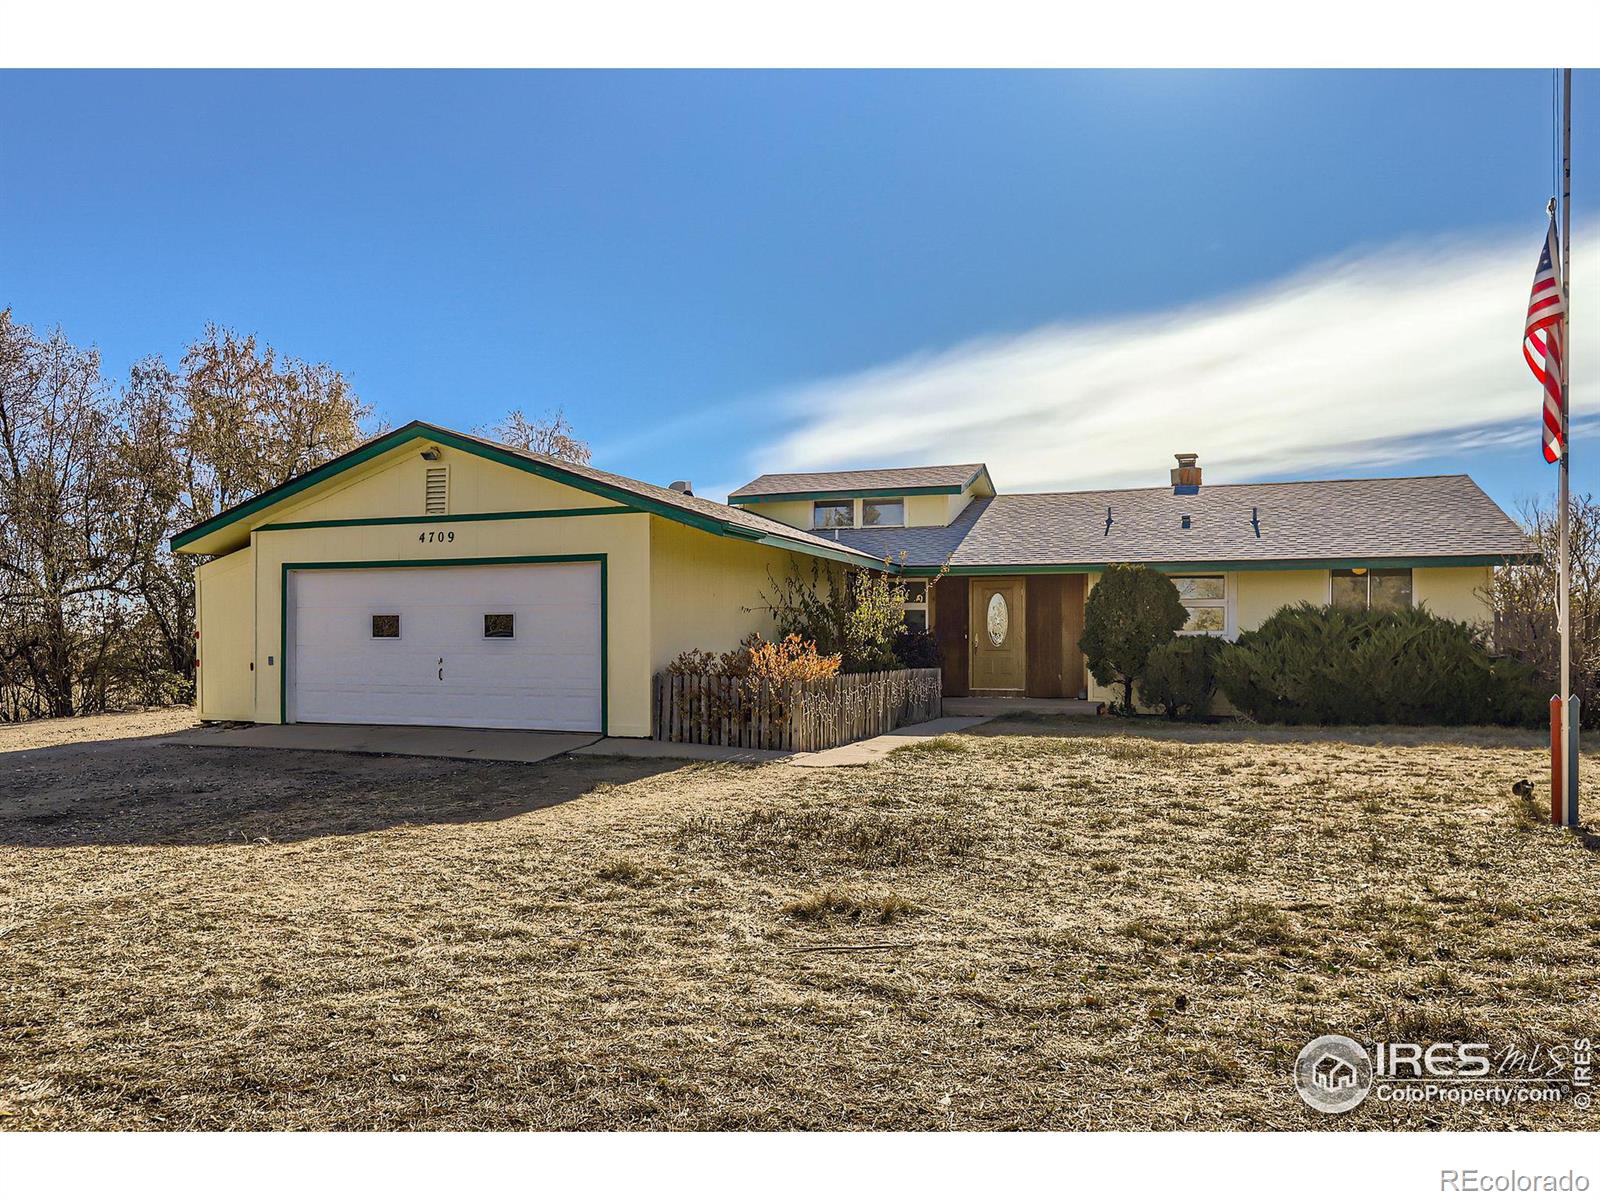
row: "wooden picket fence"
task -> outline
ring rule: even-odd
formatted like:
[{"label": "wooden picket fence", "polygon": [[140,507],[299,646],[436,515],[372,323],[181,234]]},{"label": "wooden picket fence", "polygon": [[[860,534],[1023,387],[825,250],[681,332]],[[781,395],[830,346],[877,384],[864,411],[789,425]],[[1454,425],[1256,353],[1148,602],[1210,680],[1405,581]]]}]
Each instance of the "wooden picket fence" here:
[{"label": "wooden picket fence", "polygon": [[663,673],[655,676],[651,735],[658,740],[759,749],[803,751],[821,750],[886,733],[898,727],[934,719],[942,715],[942,673],[937,667],[842,675],[812,682],[779,684],[737,676]]}]

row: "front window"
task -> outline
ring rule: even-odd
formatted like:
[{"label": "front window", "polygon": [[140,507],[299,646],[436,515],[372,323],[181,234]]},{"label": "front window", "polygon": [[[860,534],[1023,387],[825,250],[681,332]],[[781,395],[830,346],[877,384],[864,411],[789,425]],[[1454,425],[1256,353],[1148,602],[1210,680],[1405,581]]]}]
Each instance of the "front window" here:
[{"label": "front window", "polygon": [[1226,577],[1222,575],[1194,575],[1190,576],[1174,576],[1172,580],[1189,615],[1181,631],[1188,633],[1223,635],[1227,629],[1227,598]]},{"label": "front window", "polygon": [[852,528],[854,524],[854,501],[844,501],[816,501],[813,506],[813,529],[823,529]]},{"label": "front window", "polygon": [[488,638],[514,638],[514,614],[506,613],[484,614],[483,620],[484,624],[483,637]]},{"label": "front window", "polygon": [[916,630],[926,630],[928,626],[928,586],[926,582],[916,581],[908,581],[903,584],[904,598],[902,609],[905,624],[910,628]]},{"label": "front window", "polygon": [[862,523],[864,527],[903,527],[905,523],[904,518],[904,502],[901,498],[887,500],[867,500],[863,502],[862,515]]},{"label": "front window", "polygon": [[1334,606],[1358,609],[1392,610],[1411,608],[1413,601],[1412,571],[1408,568],[1383,569],[1351,568],[1331,571],[1331,601]]}]

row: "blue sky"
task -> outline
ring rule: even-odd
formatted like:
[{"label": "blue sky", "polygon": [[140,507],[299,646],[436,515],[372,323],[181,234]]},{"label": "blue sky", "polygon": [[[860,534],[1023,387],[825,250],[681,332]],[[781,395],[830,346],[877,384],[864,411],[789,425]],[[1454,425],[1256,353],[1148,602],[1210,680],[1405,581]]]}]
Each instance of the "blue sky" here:
[{"label": "blue sky", "polygon": [[[255,332],[287,353],[336,364],[391,423],[419,417],[470,429],[511,409],[564,407],[605,467],[661,482],[686,475],[713,493],[763,470],[985,458],[1003,489],[1162,483],[1174,450],[1197,450],[1211,480],[1470,470],[1504,505],[1555,484],[1537,457],[1537,390],[1518,359],[1518,337],[1551,178],[1549,72],[991,72],[0,73],[0,298],[22,320],[99,346],[112,375],[151,351],[174,359],[208,320]],[[1592,225],[1600,85],[1578,74],[1577,226]],[[1577,240],[1575,365],[1600,362],[1588,238]],[[1574,484],[1600,490],[1600,438],[1576,442]],[[1577,406],[1600,413],[1600,390],[1585,389]]]}]

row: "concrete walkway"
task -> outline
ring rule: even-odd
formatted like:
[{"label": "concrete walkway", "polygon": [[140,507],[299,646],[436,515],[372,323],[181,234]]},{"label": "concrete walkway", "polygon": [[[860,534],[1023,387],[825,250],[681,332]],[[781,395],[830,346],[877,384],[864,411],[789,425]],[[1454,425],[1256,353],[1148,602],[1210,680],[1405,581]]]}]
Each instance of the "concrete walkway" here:
[{"label": "concrete walkway", "polygon": [[869,766],[880,761],[895,749],[985,723],[990,718],[986,716],[946,716],[928,722],[902,727],[892,733],[825,750],[794,755],[790,760],[790,765],[809,768],[855,767]]},{"label": "concrete walkway", "polygon": [[759,763],[793,758],[793,752],[682,743],[638,738],[606,738],[571,751],[574,755],[637,758],[659,758],[695,761],[742,763]]},{"label": "concrete walkway", "polygon": [[259,724],[238,727],[201,727],[164,740],[163,744],[199,747],[219,747],[298,751],[325,751],[381,755],[399,755],[534,764],[600,741],[598,734],[434,727],[315,724]]}]

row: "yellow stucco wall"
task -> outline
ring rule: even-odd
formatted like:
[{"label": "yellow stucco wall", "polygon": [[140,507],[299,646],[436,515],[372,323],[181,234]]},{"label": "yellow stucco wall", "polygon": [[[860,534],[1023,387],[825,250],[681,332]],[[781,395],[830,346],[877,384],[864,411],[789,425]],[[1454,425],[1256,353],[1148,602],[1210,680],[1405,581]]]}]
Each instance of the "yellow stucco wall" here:
[{"label": "yellow stucco wall", "polygon": [[[266,524],[379,519],[422,515],[424,470],[433,464],[450,466],[449,514],[424,523],[345,525],[253,530],[249,546],[201,568],[202,717],[281,721],[284,676],[282,566],[298,562],[397,562],[425,566],[429,561],[597,554],[606,555],[607,732],[625,737],[649,735],[650,577],[649,517],[643,513],[472,521],[459,519],[465,514],[618,506],[595,495],[447,447],[436,464],[423,461],[419,452],[424,443],[413,443],[350,472],[296,505],[280,507],[257,519]],[[210,674],[214,657],[220,670],[242,658],[251,683],[248,694],[237,687],[231,667],[226,676]],[[428,533],[448,535],[446,540],[419,540]]]},{"label": "yellow stucco wall", "polygon": [[739,505],[745,510],[800,529],[809,530],[812,525],[812,500]]},{"label": "yellow stucco wall", "polygon": [[346,473],[301,502],[276,509],[264,520],[270,523],[424,515],[425,471],[431,467],[448,467],[448,510],[450,514],[525,511],[556,508],[613,506],[615,502],[467,452],[443,446],[438,461],[422,460],[420,451],[428,442],[419,440]]},{"label": "yellow stucco wall", "polygon": [[[652,595],[651,672],[658,671],[680,652],[691,649],[718,652],[734,649],[749,632],[773,636],[772,618],[764,606],[763,595],[772,596],[774,579],[781,583],[793,567],[809,580],[812,559],[781,550],[706,534],[660,518],[651,518],[650,590]],[[835,564],[819,562],[823,571],[838,569]]]},{"label": "yellow stucco wall", "polygon": [[253,624],[254,612],[254,555],[249,547],[201,565],[196,572],[196,622],[201,635],[196,648],[199,664],[197,683],[197,709],[201,720],[254,720]]},{"label": "yellow stucco wall", "polygon": [[201,715],[206,718],[280,722],[283,697],[283,568],[286,563],[397,563],[424,566],[430,562],[602,554],[606,556],[607,732],[615,736],[649,736],[650,676],[680,650],[696,647],[716,651],[731,649],[751,630],[771,631],[771,616],[760,610],[770,574],[782,580],[794,562],[809,571],[808,557],[696,530],[663,518],[620,510],[612,514],[465,520],[467,514],[619,507],[586,492],[445,447],[438,463],[424,463],[417,445],[358,469],[327,490],[258,518],[261,524],[367,521],[422,515],[424,469],[432,464],[451,466],[449,514],[424,522],[314,525],[309,528],[255,528],[248,546],[200,568],[202,650]]},{"label": "yellow stucco wall", "polygon": [[1424,604],[1436,615],[1483,625],[1492,623],[1492,615],[1487,594],[1492,583],[1493,567],[1415,568],[1413,574],[1413,603]]},{"label": "yellow stucco wall", "polygon": [[1283,607],[1305,603],[1323,605],[1329,603],[1330,593],[1329,571],[1321,570],[1246,571],[1233,573],[1232,580],[1236,597],[1236,625],[1239,632],[1254,629]]}]

